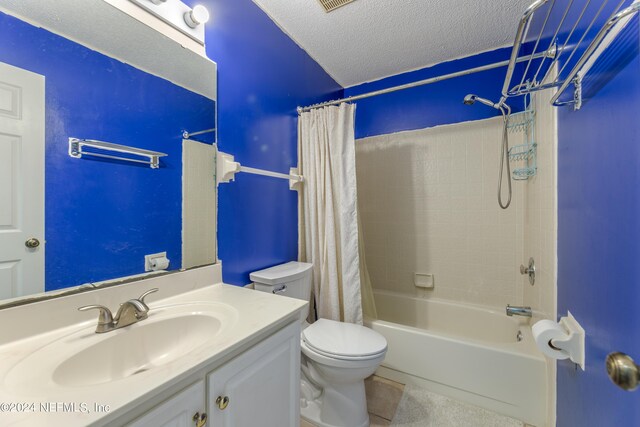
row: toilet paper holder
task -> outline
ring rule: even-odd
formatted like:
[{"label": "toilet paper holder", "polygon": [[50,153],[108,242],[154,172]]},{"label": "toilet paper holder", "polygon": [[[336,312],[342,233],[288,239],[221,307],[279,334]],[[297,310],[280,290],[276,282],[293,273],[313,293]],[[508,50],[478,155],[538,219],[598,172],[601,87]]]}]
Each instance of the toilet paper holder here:
[{"label": "toilet paper holder", "polygon": [[570,360],[580,366],[582,370],[585,370],[585,331],[582,327],[569,311],[567,317],[562,317],[558,323],[567,333],[567,338],[557,338],[549,341],[549,346],[555,349],[563,351],[568,355]]},{"label": "toilet paper holder", "polygon": [[166,270],[170,266],[170,261],[167,257],[167,252],[162,252],[158,253],[145,255],[145,272]]}]

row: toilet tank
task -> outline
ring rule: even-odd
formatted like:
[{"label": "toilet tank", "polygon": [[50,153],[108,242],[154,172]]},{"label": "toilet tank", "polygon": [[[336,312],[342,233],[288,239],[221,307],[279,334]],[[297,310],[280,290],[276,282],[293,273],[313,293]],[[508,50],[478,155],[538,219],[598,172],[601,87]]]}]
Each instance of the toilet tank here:
[{"label": "toilet tank", "polygon": [[256,290],[282,295],[307,301],[309,301],[312,287],[312,264],[300,262],[289,262],[289,263],[277,265],[266,269],[250,273],[250,278],[253,282]]}]

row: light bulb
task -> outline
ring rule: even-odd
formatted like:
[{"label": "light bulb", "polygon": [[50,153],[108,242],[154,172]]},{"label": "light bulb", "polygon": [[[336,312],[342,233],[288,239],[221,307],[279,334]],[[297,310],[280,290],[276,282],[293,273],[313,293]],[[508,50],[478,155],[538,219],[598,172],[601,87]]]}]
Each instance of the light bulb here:
[{"label": "light bulb", "polygon": [[193,9],[185,13],[184,18],[185,22],[189,27],[194,28],[201,24],[204,24],[209,21],[210,16],[208,11],[205,6],[200,5],[196,5]]}]

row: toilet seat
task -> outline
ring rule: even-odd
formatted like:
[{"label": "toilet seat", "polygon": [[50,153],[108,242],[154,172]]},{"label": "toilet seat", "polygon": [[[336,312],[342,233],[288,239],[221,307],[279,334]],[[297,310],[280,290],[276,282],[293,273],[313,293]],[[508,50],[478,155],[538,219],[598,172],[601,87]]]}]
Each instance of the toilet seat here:
[{"label": "toilet seat", "polygon": [[364,326],[339,322],[326,319],[320,319],[313,324],[305,328],[302,333],[302,339],[307,349],[328,358],[349,361],[364,361],[378,358],[387,351],[387,340],[380,334]]},{"label": "toilet seat", "polygon": [[380,365],[386,356],[386,351],[376,356],[357,359],[347,359],[341,358],[341,359],[331,356],[325,355],[311,348],[301,339],[301,350],[303,355],[307,358],[327,367],[352,369],[355,370]]}]

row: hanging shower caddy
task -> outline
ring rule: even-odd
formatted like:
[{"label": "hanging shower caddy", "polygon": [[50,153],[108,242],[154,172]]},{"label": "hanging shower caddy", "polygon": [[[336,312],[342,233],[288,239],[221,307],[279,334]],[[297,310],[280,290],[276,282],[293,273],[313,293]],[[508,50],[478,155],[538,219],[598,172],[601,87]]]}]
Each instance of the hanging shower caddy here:
[{"label": "hanging shower caddy", "polygon": [[514,146],[509,149],[509,160],[514,165],[512,168],[512,178],[515,180],[526,180],[536,174],[537,170],[537,144],[535,136],[535,121],[536,113],[533,107],[533,100],[530,94],[524,97],[525,107],[524,111],[510,115],[508,120],[507,127],[508,132],[513,133],[523,132],[525,141],[523,144]]}]

